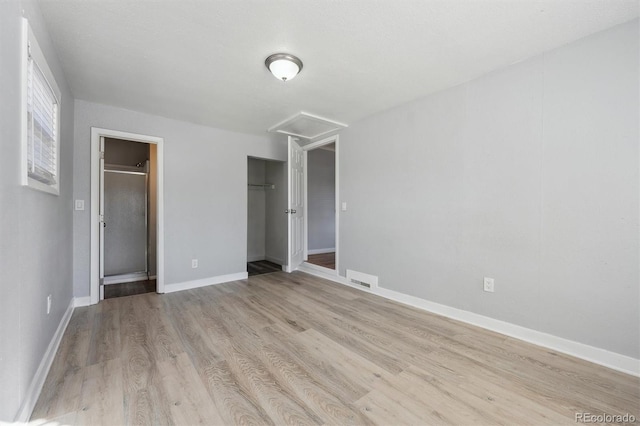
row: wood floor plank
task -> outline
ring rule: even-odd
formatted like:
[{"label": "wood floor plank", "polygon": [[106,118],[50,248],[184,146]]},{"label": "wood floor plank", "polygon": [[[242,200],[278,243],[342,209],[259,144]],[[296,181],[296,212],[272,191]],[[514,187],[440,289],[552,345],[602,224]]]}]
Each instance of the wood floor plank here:
[{"label": "wood floor plank", "polygon": [[224,357],[220,350],[211,341],[198,320],[198,316],[200,311],[198,304],[186,294],[179,294],[171,304],[165,300],[166,311],[169,313],[169,318],[183,347],[197,367],[201,368],[205,366],[196,364],[202,360],[207,360],[207,364],[223,361]]},{"label": "wood floor plank", "polygon": [[360,384],[362,382],[357,377],[355,380],[339,365],[337,365],[332,362],[334,358],[327,359],[324,355],[314,350],[314,345],[303,339],[299,340],[287,334],[287,331],[273,325],[258,331],[264,339],[286,348],[289,354],[301,365],[306,369],[316,375],[322,377],[319,381],[337,397],[342,401],[350,403],[360,398],[368,392],[370,388]]},{"label": "wood floor plank", "polygon": [[75,309],[33,412],[32,420],[70,424],[244,424],[377,424],[384,425],[423,424],[574,424],[577,412],[633,415],[640,419],[640,379],[498,334],[301,273],[274,272],[243,280],[164,295],[148,294],[112,299],[95,306]]},{"label": "wood floor plank", "polygon": [[304,403],[294,396],[288,393],[286,389],[280,384],[260,361],[241,348],[231,345],[226,348],[225,353],[229,367],[243,389],[253,401],[261,406],[275,424],[302,425],[323,424],[322,420],[309,409]]},{"label": "wood floor plank", "polygon": [[442,419],[431,415],[422,406],[418,406],[415,402],[394,394],[389,395],[379,390],[373,390],[354,403],[368,419],[372,424],[381,425],[412,425],[435,424],[446,424]]},{"label": "wood floor plank", "polygon": [[459,412],[464,410],[454,407],[460,403],[478,413],[482,413],[490,423],[514,424],[519,423],[536,425],[553,423],[558,424],[566,422],[566,417],[546,407],[546,405],[515,391],[514,387],[505,387],[505,383],[498,378],[494,378],[468,371],[463,374],[452,374],[443,369],[425,371],[417,367],[412,366],[399,375],[403,381],[395,384],[400,387],[413,398],[424,398],[425,389],[430,389],[435,408],[445,417],[449,411]]},{"label": "wood floor plank", "polygon": [[121,299],[121,334],[122,352],[121,359],[123,368],[124,416],[126,424],[172,424],[172,418],[167,397],[160,381],[160,374],[158,370],[157,362],[167,358],[168,354],[167,348],[176,345],[177,341],[172,345],[165,340],[157,340],[165,338],[163,334],[158,332],[159,325],[145,321],[145,316],[150,313],[149,302],[146,296],[132,296]]},{"label": "wood floor plank", "polygon": [[237,379],[229,367],[226,360],[206,367],[200,374],[201,378],[225,425],[259,425],[263,424],[274,425],[274,423],[264,409],[258,404],[253,402],[249,396],[240,386]]},{"label": "wood floor plank", "polygon": [[[309,322],[313,323],[313,328],[352,351],[375,363],[391,373],[397,373],[401,371],[409,365],[406,361],[401,360],[389,345],[384,345],[380,344],[380,340],[377,336],[365,333],[353,325],[352,330],[347,330],[326,319],[326,315],[316,307],[308,307],[304,313],[308,319]],[[286,299],[294,305],[300,305],[305,299],[298,295],[289,295]],[[357,328],[359,333],[353,333]]]},{"label": "wood floor plank", "polygon": [[65,332],[32,414],[32,418],[51,418],[77,411],[80,403],[80,396],[84,375],[84,367],[86,366],[90,344],[91,329],[93,322],[94,310],[88,307],[83,307],[75,310]]},{"label": "wood floor plank", "polygon": [[92,326],[92,332],[87,364],[91,365],[117,358],[119,356],[121,349],[120,345],[119,304],[108,301],[105,301],[97,307],[94,317],[94,323]]},{"label": "wood floor plank", "polygon": [[318,357],[323,358],[335,368],[339,370],[348,380],[361,386],[366,389],[371,389],[376,382],[382,379],[391,377],[393,374],[362,356],[355,353],[321,333],[312,329],[298,334],[293,339],[305,346],[308,352],[316,354]]},{"label": "wood floor plank", "polygon": [[173,358],[162,361],[157,365],[167,397],[173,420],[177,425],[195,425],[220,424],[224,423],[193,365],[186,354],[182,353]]},{"label": "wood floor plank", "polygon": [[76,420],[78,424],[93,425],[105,425],[124,424],[122,369],[120,359],[116,358],[95,364],[86,367],[82,389],[81,400]]}]

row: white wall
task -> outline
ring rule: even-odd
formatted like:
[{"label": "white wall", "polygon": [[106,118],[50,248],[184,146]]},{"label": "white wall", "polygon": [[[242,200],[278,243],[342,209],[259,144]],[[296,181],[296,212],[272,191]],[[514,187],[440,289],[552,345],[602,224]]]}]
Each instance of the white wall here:
[{"label": "white wall", "polygon": [[274,189],[266,191],[266,259],[281,265],[285,265],[287,257],[288,231],[287,215],[283,212],[287,209],[287,166],[286,162],[267,161],[266,164],[266,181],[275,185]]},{"label": "white wall", "polygon": [[[247,215],[248,219],[247,246],[247,261],[251,262],[265,259],[266,251],[266,189],[262,188],[248,187],[248,210]],[[266,161],[257,159],[248,158],[248,184],[264,184],[266,181]]]},{"label": "white wall", "polygon": [[[0,156],[0,422],[12,422],[25,399],[26,393],[49,344],[72,298],[72,233],[73,113],[74,103],[36,3],[28,1],[5,0],[0,3],[0,140],[2,152]],[[24,187],[20,185],[21,103],[21,20],[23,9],[62,93],[61,113],[60,196],[55,196]],[[46,298],[50,293],[53,298],[52,312],[46,315]]]},{"label": "white wall", "polygon": [[[442,92],[354,123],[341,134],[341,196],[350,208],[341,214],[340,274],[347,268],[380,276],[379,286],[640,359],[639,228],[639,94],[638,19]],[[482,279],[486,276],[495,278],[496,293],[482,292]]]},{"label": "white wall", "polygon": [[[264,137],[235,133],[89,102],[76,100],[75,111],[74,198],[90,200],[90,130],[92,126],[128,132],[164,137],[165,263],[165,281],[167,285],[246,271],[247,237],[247,156],[285,160],[286,156],[286,142],[282,138],[274,140]],[[86,210],[83,214],[75,214],[74,219],[74,295],[89,296],[90,240],[90,211]],[[199,268],[191,269],[191,258],[199,258]]]},{"label": "white wall", "polygon": [[309,251],[335,249],[335,152],[318,148],[307,152],[307,190],[308,244]]}]

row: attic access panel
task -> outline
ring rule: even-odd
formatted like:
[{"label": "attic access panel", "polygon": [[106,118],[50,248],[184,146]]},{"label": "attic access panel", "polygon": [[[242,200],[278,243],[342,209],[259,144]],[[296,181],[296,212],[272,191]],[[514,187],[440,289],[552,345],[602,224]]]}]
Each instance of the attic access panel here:
[{"label": "attic access panel", "polygon": [[313,139],[347,127],[347,125],[342,123],[331,120],[303,112],[297,114],[277,124],[268,129],[269,132],[276,132],[308,139]]}]

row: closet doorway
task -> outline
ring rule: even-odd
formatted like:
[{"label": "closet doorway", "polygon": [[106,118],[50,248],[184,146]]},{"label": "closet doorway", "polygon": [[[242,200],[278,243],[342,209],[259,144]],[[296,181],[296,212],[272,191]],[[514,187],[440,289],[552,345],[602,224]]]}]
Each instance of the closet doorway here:
[{"label": "closet doorway", "polygon": [[286,181],[287,171],[285,162],[248,157],[247,171],[247,272],[249,276],[281,271],[286,262],[287,244],[287,217],[285,212],[287,204],[287,188]]}]

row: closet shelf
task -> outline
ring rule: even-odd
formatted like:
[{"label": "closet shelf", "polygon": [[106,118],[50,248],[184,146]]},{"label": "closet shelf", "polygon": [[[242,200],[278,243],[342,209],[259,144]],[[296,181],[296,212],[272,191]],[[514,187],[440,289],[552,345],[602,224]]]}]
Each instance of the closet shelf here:
[{"label": "closet shelf", "polygon": [[268,183],[260,184],[255,184],[249,183],[248,186],[251,189],[275,189],[275,185],[273,184]]}]

